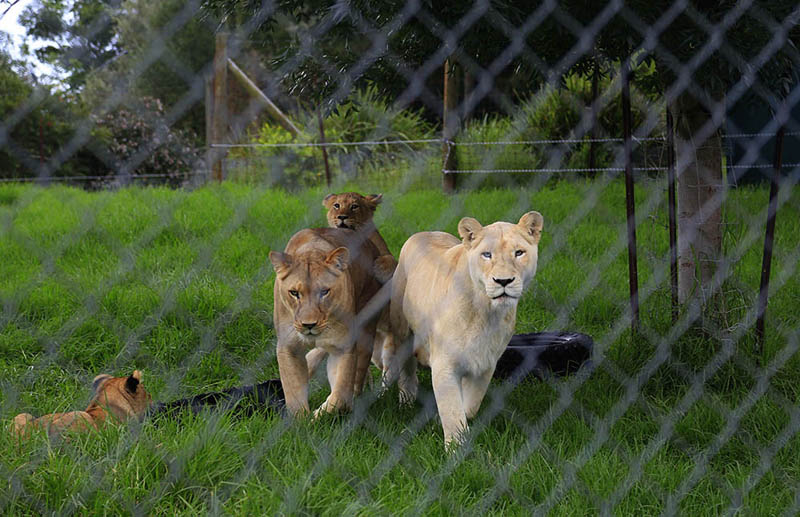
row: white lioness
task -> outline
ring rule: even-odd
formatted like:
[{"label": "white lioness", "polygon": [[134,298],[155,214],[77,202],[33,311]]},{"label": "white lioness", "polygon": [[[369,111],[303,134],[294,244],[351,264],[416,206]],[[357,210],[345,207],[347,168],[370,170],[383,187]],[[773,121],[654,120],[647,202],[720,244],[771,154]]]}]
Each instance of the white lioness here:
[{"label": "white lioness", "polygon": [[411,236],[403,246],[392,282],[391,325],[398,344],[394,357],[383,356],[388,363],[388,383],[398,379],[401,402],[414,401],[417,392],[416,361],[431,366],[433,388],[447,446],[460,440],[463,432],[468,429],[467,420],[477,413],[499,358],[514,332],[518,300],[537,270],[538,244],[543,226],[543,217],[534,210],[523,215],[518,224],[499,222],[483,227],[473,218],[463,218],[457,227],[462,241],[445,232],[422,232]]}]

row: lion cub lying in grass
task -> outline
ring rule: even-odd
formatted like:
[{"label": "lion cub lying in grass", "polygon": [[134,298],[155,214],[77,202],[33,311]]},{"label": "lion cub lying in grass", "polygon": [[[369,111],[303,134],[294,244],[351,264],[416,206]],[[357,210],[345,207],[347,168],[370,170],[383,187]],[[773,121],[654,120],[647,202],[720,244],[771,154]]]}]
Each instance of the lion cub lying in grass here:
[{"label": "lion cub lying in grass", "polygon": [[[365,196],[355,192],[348,192],[337,194],[328,194],[323,200],[323,205],[327,210],[326,217],[330,227],[354,230],[359,237],[370,241],[378,251],[379,255],[375,262],[375,268],[376,276],[381,283],[385,283],[389,281],[396,267],[397,262],[373,222],[373,217],[378,205],[382,202],[382,194],[373,194]],[[388,292],[387,290],[384,310],[382,311],[377,325],[372,356],[372,363],[383,372],[384,368],[382,357],[384,348],[393,349],[394,345],[389,327]],[[324,349],[316,348],[306,354],[309,370],[309,375],[313,376],[316,369],[326,356]],[[366,380],[370,381],[371,377],[367,375]]]},{"label": "lion cub lying in grass", "polygon": [[319,349],[328,354],[327,371],[332,392],[314,414],[352,409],[354,395],[360,392],[369,367],[379,308],[370,303],[381,286],[374,271],[378,251],[369,240],[360,239],[354,231],[348,229],[318,228],[298,231],[288,242],[284,252],[270,251],[269,258],[276,272],[274,288],[274,326],[277,336],[277,356],[280,376],[289,412],[294,415],[309,411],[308,390],[309,370],[305,355],[309,348]]},{"label": "lion cub lying in grass", "polygon": [[468,428],[467,420],[477,413],[499,359],[514,332],[518,300],[536,272],[538,257],[538,247],[544,220],[539,212],[527,212],[517,224],[499,222],[483,227],[473,218],[463,218],[457,227],[462,241],[445,232],[422,232],[411,236],[403,246],[392,282],[391,327],[398,344],[396,356],[388,358],[387,384],[397,378],[402,402],[414,401],[417,393],[416,361],[431,367],[433,389],[444,433],[445,445],[460,441]]},{"label": "lion cub lying in grass", "polygon": [[122,422],[134,417],[141,418],[147,410],[152,402],[150,395],[140,384],[142,374],[136,369],[131,376],[125,377],[112,377],[106,374],[97,375],[93,381],[94,395],[86,410],[49,414],[35,419],[32,414],[24,413],[15,416],[11,431],[21,438],[27,436],[32,428],[44,429],[52,436],[67,431],[78,431],[97,430],[110,418]]}]

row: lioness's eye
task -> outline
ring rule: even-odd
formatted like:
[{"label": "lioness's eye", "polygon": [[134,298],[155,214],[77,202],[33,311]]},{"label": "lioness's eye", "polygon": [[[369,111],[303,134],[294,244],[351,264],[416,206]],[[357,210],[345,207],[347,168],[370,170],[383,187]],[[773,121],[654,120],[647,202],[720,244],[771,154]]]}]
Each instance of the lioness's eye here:
[{"label": "lioness's eye", "polygon": [[357,210],[359,207],[360,206],[356,204],[352,204],[351,206],[351,210]]},{"label": "lioness's eye", "polygon": [[338,210],[340,208],[340,204],[338,203],[334,203],[333,207]]},{"label": "lioness's eye", "polygon": [[328,295],[330,291],[330,289],[325,288],[320,291],[321,298],[322,297],[324,297]]},{"label": "lioness's eye", "polygon": [[289,290],[290,295],[294,297],[299,299],[299,292],[296,290]]},{"label": "lioness's eye", "polygon": [[484,258],[487,259],[491,259],[492,257],[492,256],[491,252],[484,252],[480,255]]},{"label": "lioness's eye", "polygon": [[515,253],[515,257],[519,257],[523,255],[524,255],[525,251],[523,250],[516,250]]}]

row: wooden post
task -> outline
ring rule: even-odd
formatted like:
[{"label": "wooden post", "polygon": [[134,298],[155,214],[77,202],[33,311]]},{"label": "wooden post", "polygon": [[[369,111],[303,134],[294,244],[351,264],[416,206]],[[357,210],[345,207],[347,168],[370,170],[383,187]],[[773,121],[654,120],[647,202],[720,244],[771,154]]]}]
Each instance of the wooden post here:
[{"label": "wooden post", "polygon": [[227,59],[227,65],[234,78],[238,80],[248,93],[259,102],[270,116],[275,121],[295,137],[299,134],[299,130],[293,122],[273,103],[271,99],[264,94],[261,90],[231,59]]},{"label": "wooden post", "polygon": [[782,166],[782,156],[785,128],[782,124],[777,133],[775,144],[775,152],[769,197],[768,212],[763,253],[760,288],[759,292],[756,328],[756,353],[761,354],[763,350],[765,335],[765,324],[764,320],[767,304],[772,255],[774,240],[775,221],[777,213],[777,201],[779,177]]},{"label": "wooden post", "polygon": [[212,74],[208,74],[205,78],[204,82],[205,92],[205,132],[206,152],[207,180],[211,178],[212,174],[214,155],[215,150],[211,147],[214,142],[214,132],[213,130],[214,118],[213,114],[214,110],[214,83]]},{"label": "wooden post", "polygon": [[448,193],[454,192],[456,187],[456,174],[448,171],[455,171],[457,167],[455,149],[451,144],[458,130],[459,122],[457,113],[459,85],[454,62],[452,58],[448,58],[445,62],[444,67],[443,110],[443,172],[443,192]]},{"label": "wooden post", "polygon": [[679,312],[678,283],[678,263],[677,240],[677,217],[675,163],[674,134],[674,123],[671,111],[667,108],[666,112],[667,150],[668,168],[667,166],[668,190],[669,243],[670,251],[670,272],[671,302],[672,322],[674,323],[678,320]]},{"label": "wooden post", "polygon": [[626,203],[628,246],[629,280],[630,301],[632,317],[631,324],[632,332],[635,334],[639,326],[638,273],[637,264],[636,229],[635,216],[634,189],[632,162],[632,139],[630,93],[630,78],[631,72],[628,60],[624,60],[622,66],[621,74],[624,145],[625,173]]},{"label": "wooden post", "polygon": [[[213,65],[213,105],[212,144],[225,144],[228,126],[227,85],[227,72],[228,68],[227,57],[227,51],[228,33],[222,32],[216,34],[216,48]],[[211,167],[213,180],[222,181],[223,177],[223,159],[226,153],[224,149],[218,148],[212,148],[212,156]]]}]

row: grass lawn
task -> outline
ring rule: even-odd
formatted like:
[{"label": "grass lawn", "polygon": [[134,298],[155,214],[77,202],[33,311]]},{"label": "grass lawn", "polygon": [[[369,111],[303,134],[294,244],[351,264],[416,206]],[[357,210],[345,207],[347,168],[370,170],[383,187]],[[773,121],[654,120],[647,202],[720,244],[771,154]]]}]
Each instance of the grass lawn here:
[{"label": "grass lawn", "polygon": [[[420,402],[413,408],[398,408],[394,392],[378,399],[365,395],[352,416],[292,422],[268,413],[239,418],[213,412],[171,421],[145,421],[52,443],[40,434],[18,448],[7,432],[0,432],[0,510],[3,514],[94,513],[174,515],[213,512],[241,514],[506,514],[591,515],[595,514],[776,515],[798,512],[800,477],[800,355],[798,349],[800,286],[800,189],[787,195],[779,213],[767,325],[768,344],[761,359],[753,354],[753,306],[760,276],[767,189],[743,188],[731,192],[726,203],[725,249],[731,274],[724,286],[717,332],[712,336],[671,322],[668,283],[668,242],[664,184],[646,178],[636,184],[642,331],[634,337],[629,331],[623,182],[562,181],[531,189],[482,190],[446,197],[437,190],[386,191],[375,221],[394,253],[413,232],[438,229],[455,233],[457,220],[469,214],[485,224],[498,219],[516,221],[527,209],[539,210],[545,217],[538,275],[519,307],[517,332],[564,329],[589,333],[597,344],[592,368],[572,377],[544,382],[531,379],[514,388],[495,381],[473,426],[471,446],[449,455],[444,452],[427,373],[422,371]],[[98,373],[129,374],[135,367],[144,370],[144,384],[158,401],[277,377],[272,325],[272,272],[266,257],[300,228],[324,225],[321,188],[294,193],[226,183],[191,191],[134,188],[96,194],[63,187],[0,186],[0,417],[4,427],[19,412],[39,414],[85,408],[92,378]],[[319,404],[327,392],[319,385],[311,400]]]}]

